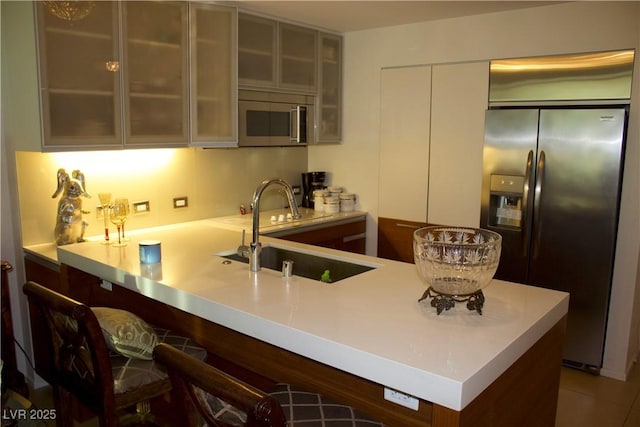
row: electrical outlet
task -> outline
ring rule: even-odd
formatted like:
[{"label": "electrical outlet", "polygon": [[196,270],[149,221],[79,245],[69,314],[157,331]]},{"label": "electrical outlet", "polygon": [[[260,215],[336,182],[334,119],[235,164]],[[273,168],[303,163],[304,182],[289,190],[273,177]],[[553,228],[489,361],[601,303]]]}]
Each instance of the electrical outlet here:
[{"label": "electrical outlet", "polygon": [[185,197],[178,197],[173,199],[173,207],[176,208],[184,208],[188,207],[188,197],[184,196]]},{"label": "electrical outlet", "polygon": [[294,195],[300,195],[301,193],[301,187],[296,185],[297,186],[292,186],[292,188]]},{"label": "electrical outlet", "polygon": [[101,288],[106,289],[104,290],[112,291],[112,283],[104,279],[102,279],[101,284],[100,283]]},{"label": "electrical outlet", "polygon": [[149,201],[138,201],[140,202],[135,202],[131,205],[133,205],[133,213],[136,214],[145,213],[150,211],[150,206]]},{"label": "electrical outlet", "polygon": [[414,397],[400,392],[395,390],[384,387],[384,399],[416,411],[419,409],[419,400]]}]

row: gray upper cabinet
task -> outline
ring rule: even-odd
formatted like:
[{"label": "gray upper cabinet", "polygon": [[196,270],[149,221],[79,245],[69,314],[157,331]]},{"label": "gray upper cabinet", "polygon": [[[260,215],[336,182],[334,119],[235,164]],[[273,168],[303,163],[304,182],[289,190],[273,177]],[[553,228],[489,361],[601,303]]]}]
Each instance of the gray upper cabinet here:
[{"label": "gray upper cabinet", "polygon": [[340,142],[342,131],[342,37],[329,34],[319,33],[319,58],[318,65],[319,87],[317,101],[318,99],[318,106],[316,110],[318,129],[316,133],[318,143],[335,143]]},{"label": "gray upper cabinet", "polygon": [[39,62],[40,89],[43,133],[43,150],[75,149],[79,147],[98,148],[122,147],[122,92],[121,88],[122,58],[120,49],[119,12],[118,2],[96,2],[90,14],[83,19],[71,22],[55,16],[45,6],[45,2],[34,2],[36,8]]},{"label": "gray upper cabinet", "polygon": [[188,122],[189,118],[188,101],[189,88],[188,67],[188,2],[166,2],[128,1],[122,2],[123,18],[123,33],[124,59],[123,63],[125,95],[124,109],[125,115],[125,146],[187,146],[189,137]]},{"label": "gray upper cabinet", "polygon": [[128,148],[203,146],[237,146],[237,102],[236,9],[203,2],[159,1],[95,2],[87,16],[80,20],[68,21],[55,16],[47,7],[45,2],[34,2],[36,8],[43,135],[43,151]]},{"label": "gray upper cabinet", "polygon": [[247,14],[238,13],[238,83],[243,86],[260,87],[277,87],[277,21]]},{"label": "gray upper cabinet", "polygon": [[191,145],[213,147],[237,147],[237,79],[236,40],[237,16],[236,9],[213,4],[201,3],[191,3]]},{"label": "gray upper cabinet", "polygon": [[283,23],[279,23],[279,46],[278,57],[279,69],[279,87],[287,89],[298,90],[308,92],[315,92],[317,87],[317,44],[318,32],[314,30]]},{"label": "gray upper cabinet", "polygon": [[265,88],[315,93],[317,88],[317,48],[318,32],[311,29],[279,22],[275,20],[243,13],[239,13],[238,18],[238,82],[242,87],[259,88]]},{"label": "gray upper cabinet", "polygon": [[238,67],[239,85],[252,88],[266,88],[311,93],[315,93],[317,89],[317,68],[318,32],[312,29],[289,24],[266,18],[243,13],[239,13],[238,22]]},{"label": "gray upper cabinet", "polygon": [[314,143],[337,143],[341,141],[342,125],[342,36],[320,32],[316,30],[246,13],[238,13],[238,83],[241,88],[271,90],[306,93],[316,95],[316,120],[317,128]]}]

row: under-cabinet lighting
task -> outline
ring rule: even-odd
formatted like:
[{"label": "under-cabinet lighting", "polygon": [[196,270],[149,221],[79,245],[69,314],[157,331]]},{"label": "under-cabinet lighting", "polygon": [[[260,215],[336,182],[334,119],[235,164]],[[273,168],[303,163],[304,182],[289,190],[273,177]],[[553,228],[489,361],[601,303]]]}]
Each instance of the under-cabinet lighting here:
[{"label": "under-cabinet lighting", "polygon": [[52,157],[56,167],[64,168],[70,171],[76,169],[80,169],[84,172],[90,171],[94,173],[105,174],[126,174],[130,176],[136,176],[150,172],[159,171],[168,165],[171,161],[175,153],[176,149],[142,149],[138,150],[99,151],[77,152],[64,152],[52,153]]}]

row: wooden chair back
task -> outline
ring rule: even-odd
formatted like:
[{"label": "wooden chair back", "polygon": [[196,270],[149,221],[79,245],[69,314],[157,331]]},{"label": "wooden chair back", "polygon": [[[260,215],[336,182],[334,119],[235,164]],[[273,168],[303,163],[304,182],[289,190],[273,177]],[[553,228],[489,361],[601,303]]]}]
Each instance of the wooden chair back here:
[{"label": "wooden chair back", "polygon": [[281,407],[277,400],[268,394],[212,366],[202,362],[166,344],[158,344],[154,351],[154,359],[166,368],[172,383],[172,400],[184,418],[187,426],[193,426],[202,425],[201,421],[206,422],[208,426],[227,427],[238,425],[226,422],[212,414],[211,399],[217,399],[223,401],[246,414],[245,427],[285,427],[287,423]]},{"label": "wooden chair back", "polygon": [[28,299],[31,312],[32,327],[46,332],[42,336],[47,336],[50,363],[46,370],[46,378],[51,384],[54,390],[54,398],[60,422],[64,425],[72,421],[70,394],[100,417],[100,424],[108,426],[118,424],[114,417],[116,406],[114,391],[114,382],[109,354],[102,331],[95,315],[89,307],[85,305],[33,282],[27,282],[22,288]]}]

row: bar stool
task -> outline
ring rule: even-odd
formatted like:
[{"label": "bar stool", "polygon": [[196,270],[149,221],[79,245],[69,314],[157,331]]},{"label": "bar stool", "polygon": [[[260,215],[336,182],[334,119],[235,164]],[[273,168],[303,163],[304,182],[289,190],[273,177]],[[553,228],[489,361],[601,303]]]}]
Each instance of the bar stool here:
[{"label": "bar stool", "polygon": [[47,336],[50,363],[38,373],[51,383],[57,415],[58,426],[73,426],[72,396],[98,416],[100,426],[109,427],[131,422],[140,423],[153,423],[149,401],[166,393],[172,388],[166,372],[153,360],[153,348],[159,343],[165,343],[180,353],[201,361],[206,359],[207,352],[187,338],[176,335],[165,329],[151,326],[130,312],[106,307],[90,307],[33,282],[27,282],[22,288],[28,298],[32,322],[32,337]]},{"label": "bar stool", "polygon": [[297,390],[288,384],[278,384],[271,393],[266,393],[216,368],[164,344],[158,344],[154,350],[154,359],[166,368],[172,383],[172,401],[185,421],[185,426],[192,427],[206,425],[210,426],[233,427],[243,426],[250,427],[306,427],[323,426],[346,427],[385,427],[382,423],[373,420],[349,406],[334,402],[317,393]]}]

